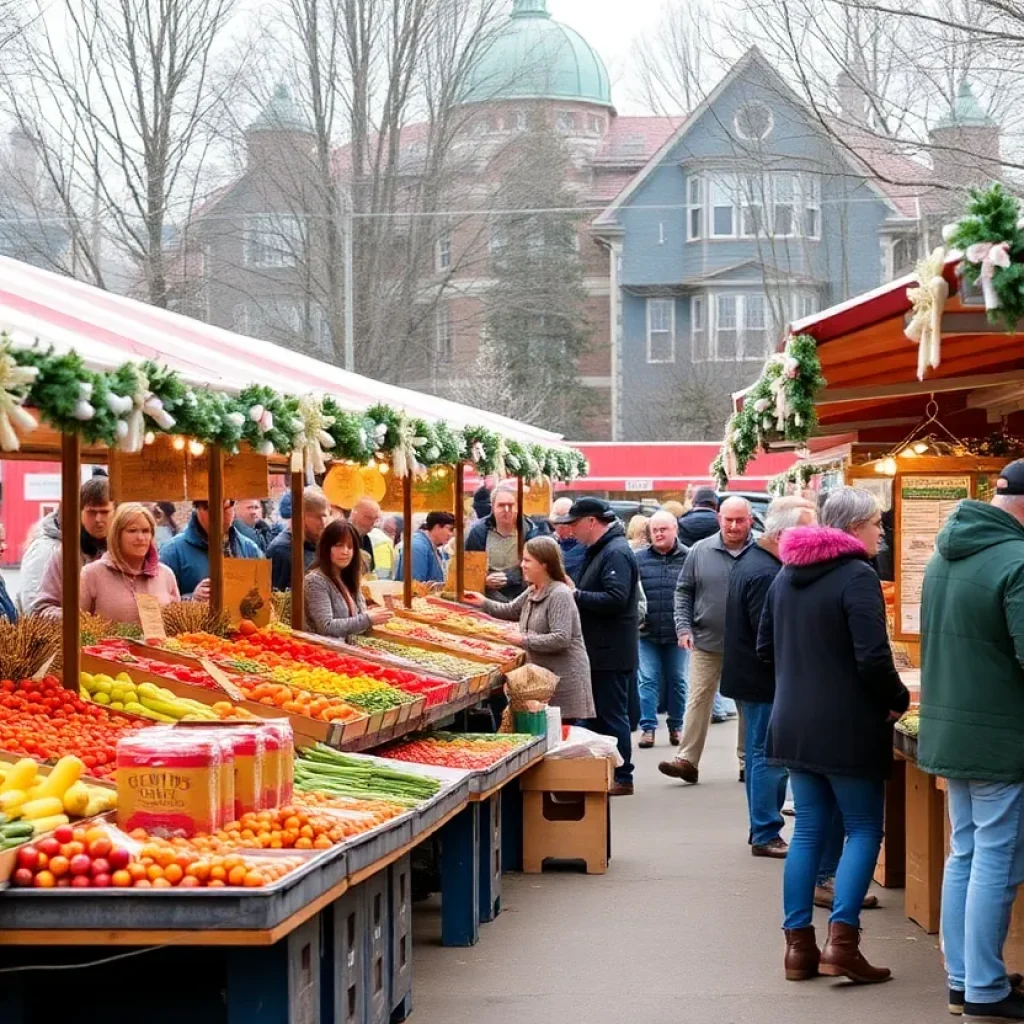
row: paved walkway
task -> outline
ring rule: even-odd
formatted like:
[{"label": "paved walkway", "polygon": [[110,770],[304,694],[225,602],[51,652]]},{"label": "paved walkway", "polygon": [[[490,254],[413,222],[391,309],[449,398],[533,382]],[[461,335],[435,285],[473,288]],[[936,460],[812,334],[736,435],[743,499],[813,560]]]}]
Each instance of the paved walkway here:
[{"label": "paved walkway", "polygon": [[[903,916],[903,890],[878,891],[884,908],[864,914],[865,949],[871,960],[894,969],[894,981],[865,989],[823,979],[797,984],[783,980],[780,924],[781,862],[751,858],[745,843],[745,802],[734,764],[735,725],[713,726],[699,787],[685,787],[657,774],[656,763],[667,754],[667,735],[660,729],[658,748],[637,752],[637,795],[613,801],[613,861],[605,877],[555,871],[539,876],[505,875],[502,913],[495,922],[482,926],[477,947],[445,950],[431,940],[438,930],[437,909],[425,904],[416,915],[413,1024],[839,1024],[931,1024],[948,1020],[937,937],[926,935]],[[817,920],[820,936],[826,913]]]}]

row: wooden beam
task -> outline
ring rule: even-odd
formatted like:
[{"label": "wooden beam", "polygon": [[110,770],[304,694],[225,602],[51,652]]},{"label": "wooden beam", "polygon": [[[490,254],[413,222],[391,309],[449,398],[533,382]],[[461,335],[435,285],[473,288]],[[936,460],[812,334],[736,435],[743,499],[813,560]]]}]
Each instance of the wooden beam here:
[{"label": "wooden beam", "polygon": [[412,540],[413,536],[412,505],[413,477],[411,471],[403,478],[403,603],[406,608],[412,608],[413,590],[413,575]]},{"label": "wooden beam", "polygon": [[80,647],[81,567],[80,543],[81,523],[81,440],[79,434],[61,434],[61,482],[62,592],[62,675],[64,687],[77,693],[80,679],[81,651]]},{"label": "wooden beam", "polygon": [[[292,629],[305,630],[304,605],[304,577],[305,573],[304,552],[304,531],[303,494],[305,483],[304,463],[298,463],[298,470],[293,462],[290,474],[290,488],[292,505],[291,528],[291,621]],[[361,560],[361,551],[355,551],[354,557]]]},{"label": "wooden beam", "polygon": [[920,382],[913,381],[845,388],[827,387],[815,397],[815,405],[819,406],[847,402],[871,401],[889,398],[901,398],[999,386],[1014,382],[1024,381],[1024,372],[1015,370],[984,375],[929,379]]},{"label": "wooden beam", "polygon": [[967,396],[966,402],[967,408],[978,409],[988,409],[1003,406],[1011,406],[1016,410],[1024,401],[1024,378],[1020,381],[1003,387],[973,391]]},{"label": "wooden beam", "polygon": [[464,562],[465,542],[465,512],[464,487],[465,465],[460,461],[455,468],[455,506],[454,510],[455,522],[455,559],[456,600],[462,602],[465,592],[465,566]]},{"label": "wooden beam", "polygon": [[525,542],[526,518],[523,513],[524,503],[524,482],[522,477],[517,477],[517,509],[519,518],[518,535],[518,553],[521,561]]},{"label": "wooden beam", "polygon": [[214,444],[208,451],[208,501],[209,513],[208,546],[210,582],[210,607],[213,614],[220,614],[224,607],[224,523],[223,448]]}]

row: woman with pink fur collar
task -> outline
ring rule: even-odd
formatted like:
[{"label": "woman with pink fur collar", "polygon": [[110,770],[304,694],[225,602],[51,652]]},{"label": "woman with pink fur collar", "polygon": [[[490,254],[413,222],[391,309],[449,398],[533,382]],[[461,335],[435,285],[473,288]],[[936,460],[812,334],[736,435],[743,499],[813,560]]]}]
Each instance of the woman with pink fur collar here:
[{"label": "woman with pink fur collar", "polygon": [[[882,537],[881,512],[874,497],[867,491],[845,487],[831,493],[821,512],[821,525],[787,530],[779,550],[784,566],[771,587],[759,629],[758,655],[776,664],[776,690],[767,746],[768,762],[788,768],[796,805],[796,823],[785,866],[784,893],[787,980],[804,980],[822,974],[869,984],[889,980],[890,970],[873,967],[859,951],[860,910],[871,881],[883,834],[884,787],[892,764],[892,723],[909,705],[909,695],[895,668],[887,635],[884,602],[877,576],[871,565]],[[835,880],[835,893],[827,943],[819,954],[812,921],[816,875],[837,808],[843,817],[846,839]]]}]

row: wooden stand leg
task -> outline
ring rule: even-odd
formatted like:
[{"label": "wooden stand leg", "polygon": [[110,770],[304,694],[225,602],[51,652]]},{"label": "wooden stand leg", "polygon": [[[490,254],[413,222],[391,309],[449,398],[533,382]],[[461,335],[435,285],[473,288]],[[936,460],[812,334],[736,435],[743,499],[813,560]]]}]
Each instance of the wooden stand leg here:
[{"label": "wooden stand leg", "polygon": [[502,823],[501,808],[503,792],[499,790],[495,795],[479,804],[479,893],[480,924],[491,921],[501,912],[501,883],[502,865],[501,861]]},{"label": "wooden stand leg", "polygon": [[944,844],[944,806],[943,795],[936,787],[932,777],[920,771],[915,764],[907,762],[906,770],[906,915],[930,934],[938,933],[940,920],[940,905]]},{"label": "wooden stand leg", "polygon": [[906,870],[906,798],[905,761],[895,759],[892,778],[887,782],[885,800],[884,838],[874,876],[875,883],[887,888],[901,888],[905,886]]},{"label": "wooden stand leg", "polygon": [[441,854],[442,938],[443,946],[472,946],[478,941],[479,901],[479,872],[478,868],[479,826],[478,805],[471,804],[454,817],[440,830]]}]

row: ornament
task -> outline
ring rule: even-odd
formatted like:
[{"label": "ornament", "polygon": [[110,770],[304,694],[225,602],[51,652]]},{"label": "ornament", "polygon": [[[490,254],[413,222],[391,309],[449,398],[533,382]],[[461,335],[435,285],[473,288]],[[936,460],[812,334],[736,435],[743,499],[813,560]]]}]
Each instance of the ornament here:
[{"label": "ornament", "polygon": [[914,272],[919,285],[907,289],[907,298],[912,303],[913,311],[911,319],[904,332],[908,339],[918,343],[918,379],[923,380],[928,367],[937,368],[941,360],[941,320],[949,293],[949,286],[943,275],[945,260],[945,249],[939,246],[925,259],[919,262]]},{"label": "ornament", "polygon": [[767,398],[760,398],[754,402],[754,410],[758,413],[763,413],[770,407],[771,403]]},{"label": "ornament", "polygon": [[249,418],[257,424],[260,433],[265,434],[272,430],[274,425],[274,420],[272,412],[261,404],[254,404],[249,411]]},{"label": "ornament", "polygon": [[75,404],[72,415],[77,420],[84,422],[92,420],[95,415],[95,409],[89,402],[84,399],[79,399]]},{"label": "ornament", "polygon": [[20,445],[15,428],[27,433],[35,429],[38,424],[32,415],[21,406],[25,397],[18,392],[26,389],[37,379],[39,372],[38,367],[28,366],[18,366],[8,347],[4,347],[0,352],[0,447],[5,451],[17,451]]},{"label": "ornament", "polygon": [[149,380],[141,367],[133,367],[133,375],[135,382],[135,390],[128,399],[130,404],[126,410],[126,418],[127,430],[123,432],[118,429],[119,447],[122,451],[136,453],[143,449],[145,435],[145,417],[149,416],[152,421],[164,431],[169,431],[175,424],[174,418],[164,409],[162,401],[152,393],[149,387]]},{"label": "ornament", "polygon": [[969,246],[966,252],[966,259],[970,262],[981,266],[980,280],[987,311],[1001,308],[1001,301],[993,283],[994,274],[997,268],[1005,268],[1010,267],[1009,242],[980,242]]},{"label": "ornament", "polygon": [[225,416],[225,420],[232,426],[237,429],[240,429],[244,426],[245,418],[243,414],[239,412],[230,412]]}]

